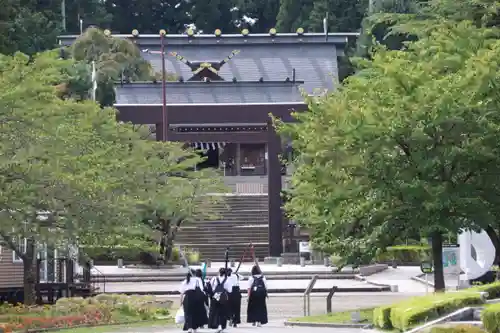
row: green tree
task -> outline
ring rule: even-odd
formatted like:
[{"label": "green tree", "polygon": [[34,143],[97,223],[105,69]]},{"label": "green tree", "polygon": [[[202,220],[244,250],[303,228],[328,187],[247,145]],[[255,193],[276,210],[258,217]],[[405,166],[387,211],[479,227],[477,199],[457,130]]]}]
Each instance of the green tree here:
[{"label": "green tree", "polygon": [[[70,80],[74,61],[60,59],[57,51],[43,53],[30,59],[22,54],[0,57],[0,85],[10,87],[0,93],[1,126],[0,194],[0,238],[23,260],[25,300],[29,305],[34,302],[35,262],[39,248],[42,244],[68,251],[72,245],[89,246],[99,244],[120,235],[121,239],[137,236],[139,231],[153,237],[153,229],[142,228],[139,222],[144,216],[144,207],[164,207],[170,216],[181,217],[184,221],[192,218],[210,197],[203,195],[210,193],[219,180],[214,173],[192,172],[195,153],[183,150],[180,143],[166,143],[143,140],[140,133],[130,125],[117,122],[115,109],[102,108],[94,102],[60,98],[59,88]],[[27,239],[27,250],[21,249],[17,244]],[[189,204],[189,197],[197,203]]]},{"label": "green tree", "polygon": [[111,106],[115,103],[114,83],[121,79],[130,81],[139,80],[150,81],[156,76],[150,64],[142,57],[141,52],[134,43],[128,40],[111,37],[106,36],[103,31],[96,28],[90,28],[75,41],[71,48],[72,57],[77,61],[86,64],[90,71],[92,61],[95,61],[96,65],[98,88],[96,94],[96,99],[104,106]]},{"label": "green tree", "polygon": [[[130,207],[130,201],[125,202],[129,197],[124,194],[123,178],[129,178],[128,174],[134,174],[129,167],[114,161],[121,161],[128,141],[118,144],[120,132],[115,119],[115,112],[110,109],[101,110],[95,103],[78,103],[70,99],[66,100],[58,98],[55,87],[68,78],[66,69],[71,66],[70,61],[59,60],[57,52],[48,52],[30,59],[25,55],[17,54],[13,57],[1,56],[0,61],[0,83],[11,88],[0,93],[0,102],[2,113],[2,157],[0,161],[1,213],[0,235],[6,244],[23,260],[25,300],[29,305],[34,302],[35,274],[34,270],[37,250],[43,243],[58,247],[78,243],[78,238],[91,231],[104,230],[114,225],[123,224],[121,217],[136,214]],[[27,239],[27,248],[23,251],[16,245]]]},{"label": "green tree", "polygon": [[[180,227],[184,224],[197,220],[215,219],[217,215],[213,209],[214,204],[221,201],[222,197],[213,193],[224,193],[224,187],[216,170],[210,169],[205,169],[198,171],[192,171],[202,160],[195,151],[187,151],[177,144],[166,145],[162,143],[156,145],[155,150],[160,158],[157,163],[150,163],[149,170],[160,180],[150,188],[144,189],[151,199],[140,206],[140,211],[143,217],[142,221],[150,233],[156,233],[160,235],[160,253],[164,262],[171,260],[175,238]],[[165,170],[163,159],[167,153],[169,159],[182,161],[169,170]],[[160,186],[178,189],[175,193],[164,191]]]},{"label": "green tree", "polygon": [[314,4],[314,0],[280,0],[280,6],[277,18],[277,22],[276,27],[278,31],[283,32],[293,32],[300,27],[304,28],[309,26],[309,16],[313,8]]},{"label": "green tree", "polygon": [[500,115],[496,111],[500,103],[497,92],[499,78],[497,70],[500,48],[497,30],[479,29],[468,22],[458,23],[444,21],[430,36],[409,45],[406,51],[380,50],[374,54],[372,62],[363,61],[364,69],[349,79],[344,87],[319,103],[310,103],[310,112],[298,115],[300,122],[281,129],[295,139],[293,143],[299,154],[292,179],[291,198],[285,207],[292,218],[302,223],[312,231],[314,242],[350,260],[371,259],[376,251],[392,243],[394,237],[401,237],[418,229],[425,237],[432,237],[432,249],[435,268],[435,289],[444,290],[442,263],[442,235],[447,232],[456,233],[463,229],[484,227],[498,218],[498,181],[495,176],[498,164],[500,131]]},{"label": "green tree", "polygon": [[276,28],[276,20],[278,13],[280,5],[280,0],[239,0],[236,4],[238,8],[238,12],[241,22],[245,16],[252,19],[256,19],[256,23],[248,27],[252,32],[268,32],[272,28]]},{"label": "green tree", "polygon": [[117,1],[105,1],[106,12],[113,17],[110,28],[119,33],[129,33],[134,29],[138,29],[139,32],[146,33],[157,34],[161,29],[165,29],[172,34],[185,32],[185,24],[191,23],[189,20],[190,5],[187,1],[173,0],[149,0]]},{"label": "green tree", "polygon": [[51,48],[55,45],[57,36],[60,31],[58,23],[54,21],[52,16],[48,15],[47,11],[38,11],[32,5],[23,3],[19,0],[0,0],[0,8],[3,8],[0,12],[0,54],[12,54],[18,51],[31,55]]},{"label": "green tree", "polygon": [[233,1],[223,0],[212,0],[208,1],[204,0],[193,0],[189,2],[190,8],[190,16],[189,18],[196,27],[198,31],[203,31],[204,33],[211,34],[217,29],[221,29],[223,32],[228,33],[236,32],[235,20],[237,17],[233,16],[232,10],[234,6]]}]

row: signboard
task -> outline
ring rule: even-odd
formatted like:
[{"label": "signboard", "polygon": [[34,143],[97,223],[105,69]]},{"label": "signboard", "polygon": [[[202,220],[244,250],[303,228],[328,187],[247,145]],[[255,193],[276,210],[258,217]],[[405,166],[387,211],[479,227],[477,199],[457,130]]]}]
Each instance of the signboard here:
[{"label": "signboard", "polygon": [[444,275],[460,275],[461,271],[460,264],[460,249],[458,245],[450,245],[448,246],[443,246],[442,253],[443,251],[443,271]]},{"label": "signboard", "polygon": [[311,251],[310,247],[309,242],[299,242],[299,253],[310,253]]},{"label": "signboard", "polygon": [[433,264],[430,262],[422,262],[420,267],[423,274],[429,274],[433,273]]}]

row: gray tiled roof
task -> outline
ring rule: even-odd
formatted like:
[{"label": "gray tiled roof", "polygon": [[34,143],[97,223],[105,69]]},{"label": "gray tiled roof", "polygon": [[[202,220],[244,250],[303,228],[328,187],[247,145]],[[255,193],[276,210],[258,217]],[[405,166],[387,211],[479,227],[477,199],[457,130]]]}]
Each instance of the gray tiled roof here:
[{"label": "gray tiled roof", "polygon": [[[190,45],[168,46],[167,52],[175,51],[191,61],[220,61],[227,57],[234,49],[242,51],[221,68],[219,74],[225,81],[231,81],[234,77],[240,81],[258,81],[261,77],[266,81],[284,81],[287,77],[292,78],[293,68],[296,72],[296,79],[305,82],[303,88],[309,93],[313,93],[314,88],[332,89],[334,80],[338,76],[336,46],[327,44],[305,45],[295,45],[291,44],[283,45],[278,44],[274,45],[220,45],[206,46],[202,48]],[[166,57],[167,71],[171,72],[186,79],[192,76],[190,68],[170,55]],[[144,54],[144,57],[150,61],[157,71],[161,71],[161,55],[155,54]]]},{"label": "gray tiled roof", "polygon": [[[224,35],[220,38],[216,38],[212,35],[200,35],[191,39],[184,35],[166,35],[166,52],[176,52],[193,62],[218,62],[224,59],[234,50],[241,51],[220,69],[220,76],[227,81],[231,81],[234,77],[239,81],[257,81],[261,77],[266,81],[284,81],[286,77],[292,78],[293,68],[296,72],[296,79],[305,82],[302,88],[311,95],[317,89],[332,89],[338,75],[337,56],[341,54],[350,34],[330,34],[327,41],[324,34],[305,34],[301,36],[294,34],[279,34],[274,37],[264,34],[252,34],[245,37],[238,35]],[[192,75],[190,68],[169,54],[166,58],[167,70],[188,80]],[[154,51],[160,51],[160,39],[158,35],[140,35],[135,41],[139,48]],[[143,53],[145,58],[151,62],[157,71],[161,72],[161,54],[155,54]],[[69,44],[76,36],[60,36],[63,45]],[[115,35],[121,38],[130,38],[130,35]]]},{"label": "gray tiled roof", "polygon": [[[194,82],[168,82],[166,87],[167,97],[167,104],[203,104],[226,103],[242,104],[247,103],[281,103],[302,102],[303,100],[298,84],[281,82],[239,82],[235,83],[231,82],[212,82],[208,83]],[[116,104],[162,104],[162,87],[161,83],[131,83],[133,84],[116,85]]]}]

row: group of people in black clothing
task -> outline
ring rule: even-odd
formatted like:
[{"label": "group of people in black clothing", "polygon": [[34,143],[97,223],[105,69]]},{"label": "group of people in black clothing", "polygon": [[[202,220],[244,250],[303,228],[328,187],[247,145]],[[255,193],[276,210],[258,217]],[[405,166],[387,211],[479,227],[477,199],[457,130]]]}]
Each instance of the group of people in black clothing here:
[{"label": "group of people in black clothing", "polygon": [[[241,323],[240,313],[242,299],[240,285],[242,278],[239,274],[233,273],[231,269],[221,268],[218,276],[213,277],[210,281],[204,281],[202,271],[199,269],[192,271],[190,270],[186,278],[180,285],[181,302],[184,312],[184,326],[183,330],[195,333],[197,329],[206,326],[221,332],[227,328],[228,323],[234,327]],[[255,326],[260,326],[268,322],[266,301],[267,297],[267,287],[266,280],[257,264],[252,268],[247,287],[248,296],[247,315],[247,322]]]}]

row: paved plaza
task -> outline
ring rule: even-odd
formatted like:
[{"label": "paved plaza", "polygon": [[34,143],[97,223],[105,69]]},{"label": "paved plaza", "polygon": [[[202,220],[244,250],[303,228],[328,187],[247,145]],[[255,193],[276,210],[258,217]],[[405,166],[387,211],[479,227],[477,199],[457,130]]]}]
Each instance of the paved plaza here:
[{"label": "paved plaza", "polygon": [[[334,296],[332,300],[332,311],[337,312],[368,308],[390,304],[409,297],[423,295],[416,293],[412,294],[404,293],[376,292],[378,293],[340,293]],[[282,323],[287,319],[303,316],[303,296],[299,294],[271,295],[267,302],[269,321]],[[326,294],[313,294],[310,299],[311,315],[321,315],[326,313]],[[174,301],[173,308],[179,308],[179,296],[169,296],[164,298]],[[242,301],[242,311],[241,309],[242,321],[246,320],[246,296]]]},{"label": "paved plaza", "polygon": [[[163,274],[186,274],[186,268],[179,266],[175,266],[171,268],[136,268],[132,266],[128,266],[123,268],[119,268],[116,266],[100,266],[98,265],[94,267],[101,273],[107,276],[117,276],[125,274],[136,275]],[[329,273],[333,272],[334,268],[321,265],[306,265],[304,268],[299,265],[283,265],[279,267],[275,264],[269,264],[259,263],[259,266],[264,273],[300,273],[304,273],[308,272],[312,273],[316,273],[320,272]],[[213,262],[210,268],[206,268],[209,275],[217,274],[220,268],[225,266],[225,262]],[[254,263],[242,263],[238,271],[240,274],[249,275]],[[342,272],[352,272],[352,268],[344,268]],[[190,267],[194,269],[201,268],[199,265],[190,265]]]},{"label": "paved plaza", "polygon": [[[319,333],[329,333],[333,332],[338,333],[372,333],[377,331],[373,330],[346,328],[320,328],[298,327],[285,327],[280,323],[269,322],[271,323],[262,327],[253,327],[250,325],[245,324],[237,328],[229,328],[224,332],[233,333],[312,333],[310,332]],[[167,333],[182,332],[181,328],[175,327],[154,327],[140,328],[137,327],[133,328],[122,328],[118,331],[111,331],[108,333],[120,333],[124,332],[137,333]],[[212,329],[202,329],[197,331],[200,333],[212,333],[216,331]]]},{"label": "paved plaza", "polygon": [[[180,283],[178,282],[107,282],[105,286],[105,292],[110,293],[126,293],[135,292],[139,293],[146,292],[154,292],[156,293],[178,291]],[[339,288],[352,288],[359,289],[373,286],[363,281],[351,280],[318,280],[315,285],[315,289],[328,289],[336,286]],[[305,290],[310,280],[267,280],[267,286],[269,290],[284,289],[294,289],[298,291]],[[246,280],[240,283],[246,289]]]}]

